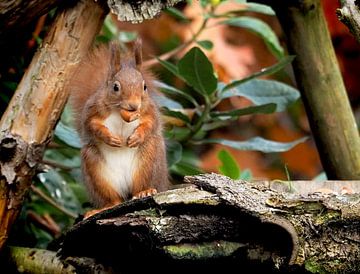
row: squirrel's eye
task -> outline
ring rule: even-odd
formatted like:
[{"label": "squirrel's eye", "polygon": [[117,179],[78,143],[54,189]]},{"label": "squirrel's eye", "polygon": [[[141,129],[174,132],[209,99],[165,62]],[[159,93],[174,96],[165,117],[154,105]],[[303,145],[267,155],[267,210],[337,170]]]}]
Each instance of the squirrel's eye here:
[{"label": "squirrel's eye", "polygon": [[113,86],[113,90],[116,92],[118,92],[120,89],[120,83],[116,81]]}]

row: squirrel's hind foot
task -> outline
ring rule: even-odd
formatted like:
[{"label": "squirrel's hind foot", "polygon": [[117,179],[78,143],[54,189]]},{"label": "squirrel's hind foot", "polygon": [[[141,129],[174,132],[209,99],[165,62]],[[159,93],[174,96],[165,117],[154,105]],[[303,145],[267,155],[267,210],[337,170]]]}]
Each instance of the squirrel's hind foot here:
[{"label": "squirrel's hind foot", "polygon": [[134,195],[132,199],[145,198],[143,197],[151,196],[155,194],[157,194],[157,190],[154,188],[149,188],[149,189],[142,191],[141,191]]}]

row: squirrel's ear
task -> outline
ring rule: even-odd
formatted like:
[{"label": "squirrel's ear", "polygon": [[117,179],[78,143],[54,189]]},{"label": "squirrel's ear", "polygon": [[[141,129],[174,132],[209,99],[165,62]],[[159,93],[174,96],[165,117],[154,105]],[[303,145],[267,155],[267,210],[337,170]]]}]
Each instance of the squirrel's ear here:
[{"label": "squirrel's ear", "polygon": [[133,50],[134,48],[134,54],[136,66],[138,67],[142,65],[142,40],[139,38],[138,37],[134,43]]},{"label": "squirrel's ear", "polygon": [[110,62],[112,71],[115,72],[119,71],[120,67],[120,49],[118,44],[114,42],[111,42],[109,46],[110,48]]}]

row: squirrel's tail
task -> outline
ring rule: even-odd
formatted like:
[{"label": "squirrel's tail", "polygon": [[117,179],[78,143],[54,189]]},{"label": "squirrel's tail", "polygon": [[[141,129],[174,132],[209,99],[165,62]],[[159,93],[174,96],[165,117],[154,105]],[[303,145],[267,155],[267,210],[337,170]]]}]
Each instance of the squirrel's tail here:
[{"label": "squirrel's tail", "polygon": [[110,63],[111,53],[108,45],[100,45],[102,46],[95,47],[85,56],[78,66],[73,76],[66,86],[70,92],[70,104],[73,112],[74,122],[78,130],[81,126],[81,115],[88,99],[106,83],[110,70]]}]

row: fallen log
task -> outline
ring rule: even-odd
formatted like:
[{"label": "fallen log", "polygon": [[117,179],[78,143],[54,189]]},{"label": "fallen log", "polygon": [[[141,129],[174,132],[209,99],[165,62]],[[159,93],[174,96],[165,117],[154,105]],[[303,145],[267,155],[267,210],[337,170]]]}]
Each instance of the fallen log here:
[{"label": "fallen log", "polygon": [[[170,267],[176,266],[176,271],[197,270],[210,271],[217,265],[225,269],[239,266],[243,270],[274,272],[298,271],[342,273],[360,273],[360,194],[346,194],[317,192],[305,193],[302,182],[256,182],[234,181],[226,177],[215,174],[186,177],[185,181],[190,184],[186,187],[172,190],[144,199],[130,201],[93,216],[74,225],[64,236],[59,253],[63,258],[70,256],[83,256],[92,258],[123,273],[145,270],[151,265],[164,267],[156,267],[157,272],[168,272]],[[346,182],[337,181],[324,184],[353,190],[359,184],[352,181]],[[287,192],[277,190],[279,186]],[[317,183],[307,182],[312,186]]]}]

